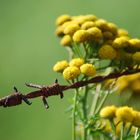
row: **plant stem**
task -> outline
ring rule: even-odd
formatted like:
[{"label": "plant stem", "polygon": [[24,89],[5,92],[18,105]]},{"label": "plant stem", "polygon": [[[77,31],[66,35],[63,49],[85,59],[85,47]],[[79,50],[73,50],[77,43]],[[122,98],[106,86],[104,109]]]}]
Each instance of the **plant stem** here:
[{"label": "plant stem", "polygon": [[87,130],[86,126],[87,122],[87,100],[88,90],[88,86],[85,86],[85,94],[83,100],[82,104],[83,102],[83,113],[84,123],[84,127],[83,140],[87,140]]},{"label": "plant stem", "polygon": [[124,123],[122,121],[121,130],[120,140],[123,140],[124,128]]},{"label": "plant stem", "polygon": [[74,100],[73,110],[73,114],[72,127],[72,134],[73,132],[72,136],[73,136],[72,140],[76,140],[76,118],[75,114],[76,110],[76,106],[78,93],[78,89],[77,88],[75,89]]},{"label": "plant stem", "polygon": [[99,113],[99,112],[106,100],[110,92],[109,90],[104,96],[99,105],[98,106],[98,107],[95,112],[95,114]]},{"label": "plant stem", "polygon": [[101,84],[99,84],[96,86],[96,90],[94,96],[93,94],[93,99],[90,112],[90,116],[92,116],[95,112],[95,110],[97,106],[99,95],[100,90],[101,88]]}]

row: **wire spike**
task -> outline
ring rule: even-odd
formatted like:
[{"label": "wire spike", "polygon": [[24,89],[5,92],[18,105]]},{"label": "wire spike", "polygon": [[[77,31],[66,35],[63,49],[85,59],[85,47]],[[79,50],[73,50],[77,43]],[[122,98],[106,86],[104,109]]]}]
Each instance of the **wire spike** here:
[{"label": "wire spike", "polygon": [[50,108],[49,107],[49,105],[48,104],[45,96],[42,96],[42,100],[46,109]]},{"label": "wire spike", "polygon": [[14,86],[13,88],[15,92],[18,92],[18,89]]}]

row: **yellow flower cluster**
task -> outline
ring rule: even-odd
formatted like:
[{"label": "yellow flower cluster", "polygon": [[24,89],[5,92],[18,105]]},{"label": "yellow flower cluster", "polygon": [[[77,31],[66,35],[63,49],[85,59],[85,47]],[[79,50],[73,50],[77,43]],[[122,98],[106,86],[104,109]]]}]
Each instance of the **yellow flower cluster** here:
[{"label": "yellow flower cluster", "polygon": [[140,62],[140,39],[134,38],[130,38],[127,30],[123,29],[117,27],[117,25],[111,22],[109,22],[103,19],[98,18],[94,15],[84,15],[74,16],[66,15],[62,15],[57,18],[56,23],[57,26],[56,31],[56,35],[60,37],[61,37],[60,45],[65,46],[73,46],[73,43],[89,43],[94,42],[98,43],[97,53],[98,55],[97,56],[101,59],[111,59],[128,61],[131,60],[131,64],[139,64]]},{"label": "yellow flower cluster", "polygon": [[[114,87],[118,89],[117,91],[120,93],[122,93],[126,91],[127,90],[129,90],[133,92],[131,93],[138,94],[140,93],[140,73],[135,73],[137,74],[126,75],[128,76],[122,76],[119,78],[118,79],[115,84]],[[113,81],[114,80],[108,80],[106,84],[106,85],[110,85]]]},{"label": "yellow flower cluster", "polygon": [[69,62],[68,62],[65,60],[57,62],[53,67],[53,69],[55,72],[59,72],[63,73],[63,75],[64,79],[68,80],[72,80],[76,78],[81,74],[85,75],[86,76],[91,77],[95,76],[96,72],[96,70],[94,66],[94,65],[87,63],[86,64],[82,58],[75,58],[73,59]]},{"label": "yellow flower cluster", "polygon": [[136,127],[140,127],[140,112],[133,109],[133,108],[126,106],[120,107],[110,106],[106,106],[108,107],[104,107],[100,112],[100,116],[103,118],[108,119],[113,119],[117,120],[117,122],[131,123],[132,125]]}]

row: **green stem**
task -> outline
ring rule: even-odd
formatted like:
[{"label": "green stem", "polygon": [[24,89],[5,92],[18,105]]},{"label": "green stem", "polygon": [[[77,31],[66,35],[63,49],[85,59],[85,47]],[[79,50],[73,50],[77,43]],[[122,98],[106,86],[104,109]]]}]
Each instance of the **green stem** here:
[{"label": "green stem", "polygon": [[71,131],[73,132],[72,136],[73,136],[72,140],[76,140],[76,118],[75,114],[76,110],[76,106],[78,93],[78,89],[75,90],[74,100],[73,113],[72,127],[73,130]]},{"label": "green stem", "polygon": [[91,116],[95,113],[95,109],[96,109],[99,97],[99,93],[101,88],[101,84],[98,84],[96,87],[96,91],[94,95],[93,94],[93,99],[90,112],[90,116]]},{"label": "green stem", "polygon": [[134,140],[138,140],[140,135],[139,132],[139,128],[136,128],[134,139]]},{"label": "green stem", "polygon": [[123,140],[124,128],[124,123],[122,121],[121,130],[120,140]]},{"label": "green stem", "polygon": [[107,93],[106,93],[98,106],[98,107],[95,112],[95,114],[99,113],[100,110],[104,104],[110,92],[110,91],[109,89]]},{"label": "green stem", "polygon": [[86,126],[87,122],[87,107],[86,109],[87,105],[87,100],[88,90],[88,86],[85,86],[85,94],[83,100],[83,111],[84,125],[84,129],[83,140],[87,140],[87,130]]}]

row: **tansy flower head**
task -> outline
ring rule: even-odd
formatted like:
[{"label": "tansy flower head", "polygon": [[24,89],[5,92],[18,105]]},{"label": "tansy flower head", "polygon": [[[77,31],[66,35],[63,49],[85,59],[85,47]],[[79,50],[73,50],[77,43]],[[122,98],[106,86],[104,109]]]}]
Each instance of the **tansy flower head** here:
[{"label": "tansy flower head", "polygon": [[71,20],[71,16],[67,15],[63,15],[59,16],[56,20],[56,25],[60,25],[67,21]]},{"label": "tansy flower head", "polygon": [[106,20],[102,19],[99,19],[95,21],[96,26],[103,31],[106,31],[108,28],[108,24]]},{"label": "tansy flower head", "polygon": [[64,79],[68,80],[72,80],[76,78],[80,75],[80,71],[78,67],[72,66],[67,67],[63,72],[63,75]]},{"label": "tansy flower head", "polygon": [[98,18],[94,15],[92,15],[88,14],[90,15],[85,15],[85,20],[88,21],[96,21],[97,19]]},{"label": "tansy flower head", "polygon": [[114,36],[111,32],[107,31],[106,31],[102,33],[104,34],[103,35],[104,39],[112,40],[114,37]]},{"label": "tansy flower head", "polygon": [[118,108],[116,112],[116,116],[118,119],[119,120],[123,122],[132,122],[133,120],[133,109],[127,106],[122,107]]},{"label": "tansy flower head", "polygon": [[75,58],[73,59],[69,62],[69,63],[70,66],[74,66],[79,67],[84,64],[84,59],[80,58]]},{"label": "tansy flower head", "polygon": [[136,79],[130,84],[131,90],[132,88],[133,93],[138,93],[139,95],[140,91],[140,79]]},{"label": "tansy flower head", "polygon": [[76,31],[80,29],[80,26],[79,25],[75,23],[70,23],[72,24],[67,25],[64,30],[64,34],[66,34],[73,35]]},{"label": "tansy flower head", "polygon": [[109,22],[108,24],[107,22],[108,29],[106,30],[110,32],[114,35],[118,34],[117,33],[117,27],[114,23]]},{"label": "tansy flower head", "polygon": [[73,40],[78,43],[82,43],[83,42],[88,41],[89,37],[90,34],[85,30],[79,30],[75,32],[73,36]]},{"label": "tansy flower head", "polygon": [[133,61],[138,64],[140,64],[140,52],[137,52],[133,54],[132,57]]},{"label": "tansy flower head", "polygon": [[129,46],[129,42],[127,41],[129,41],[128,37],[127,37],[121,36],[123,37],[119,37],[115,39],[113,43],[113,47],[118,49],[121,48],[128,47]]},{"label": "tansy flower head", "polygon": [[88,64],[84,64],[80,67],[81,73],[85,75],[86,76],[91,76],[91,77],[95,76],[96,72],[96,71],[95,67],[91,64],[90,64],[86,63]]},{"label": "tansy flower head", "polygon": [[100,112],[100,115],[102,118],[111,119],[115,117],[115,115],[117,108],[113,105],[111,106],[107,106],[103,108]]},{"label": "tansy flower head", "polygon": [[130,39],[129,42],[130,46],[131,46],[137,49],[140,49],[140,39],[134,38],[135,39]]},{"label": "tansy flower head", "polygon": [[86,30],[90,28],[95,26],[95,23],[91,21],[86,21],[88,22],[84,22],[81,26],[81,29]]},{"label": "tansy flower head", "polygon": [[117,34],[118,37],[124,36],[128,36],[128,31],[124,29],[118,29]]},{"label": "tansy flower head", "polygon": [[102,33],[100,29],[96,27],[91,27],[93,28],[89,28],[87,31],[90,35],[89,34],[89,39],[92,41],[100,41],[101,40],[103,36],[102,37]]},{"label": "tansy flower head", "polygon": [[72,42],[72,39],[70,35],[67,35],[63,36],[63,38],[61,40],[60,44],[63,46],[70,46]]},{"label": "tansy flower head", "polygon": [[64,28],[62,26],[58,26],[60,27],[57,27],[55,33],[58,37],[62,37],[64,34]]},{"label": "tansy flower head", "polygon": [[132,124],[137,127],[140,127],[140,112],[136,111],[133,111],[133,120]]},{"label": "tansy flower head", "polygon": [[100,46],[102,47],[100,48],[98,53],[100,58],[103,59],[114,59],[117,55],[117,51],[110,45],[102,45],[104,46]]},{"label": "tansy flower head", "polygon": [[69,66],[68,62],[65,60],[61,61],[59,61],[54,65],[53,70],[56,72],[63,72],[64,69]]}]

